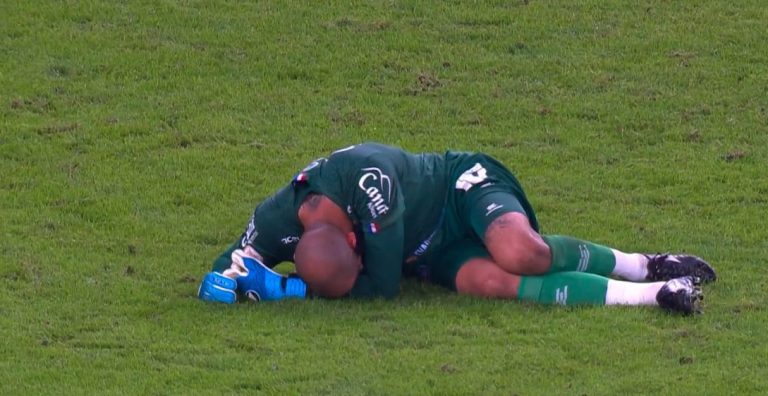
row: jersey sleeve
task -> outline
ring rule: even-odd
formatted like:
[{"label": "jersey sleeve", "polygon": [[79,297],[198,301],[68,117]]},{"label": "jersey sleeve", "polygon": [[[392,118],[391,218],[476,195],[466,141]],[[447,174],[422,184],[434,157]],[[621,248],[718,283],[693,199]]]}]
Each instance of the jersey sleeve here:
[{"label": "jersey sleeve", "polygon": [[399,292],[404,246],[404,222],[403,217],[404,205],[395,170],[392,165],[372,161],[370,166],[361,167],[355,178],[354,212],[364,231],[364,255],[363,270],[351,292],[350,296],[365,298],[377,297],[394,298]]},{"label": "jersey sleeve", "polygon": [[354,298],[373,298],[377,297],[394,298],[399,292],[402,267],[404,224],[401,218],[377,233],[365,235],[365,253],[364,270],[359,276],[349,295]]},{"label": "jersey sleeve", "polygon": [[280,238],[279,234],[276,234],[276,227],[273,226],[274,221],[272,218],[276,211],[272,207],[270,198],[264,202],[256,207],[245,229],[240,238],[219,255],[214,261],[212,270],[219,272],[227,268],[231,265],[231,253],[237,249],[243,249],[247,246],[251,246],[261,257],[263,263],[271,268],[282,262],[279,243]]},{"label": "jersey sleeve", "polygon": [[231,245],[216,258],[213,263],[212,267],[212,271],[221,273],[232,265],[231,257],[231,253],[236,249],[240,248],[240,240]]}]

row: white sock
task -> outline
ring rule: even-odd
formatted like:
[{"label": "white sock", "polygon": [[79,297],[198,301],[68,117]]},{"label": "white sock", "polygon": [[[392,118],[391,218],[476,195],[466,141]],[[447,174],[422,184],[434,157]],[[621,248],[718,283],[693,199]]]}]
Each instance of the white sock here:
[{"label": "white sock", "polygon": [[613,280],[609,280],[607,287],[605,305],[658,305],[656,298],[657,293],[666,282],[637,283]]},{"label": "white sock", "polygon": [[647,274],[647,270],[648,258],[642,254],[636,253],[626,253],[613,249],[611,249],[614,255],[616,265],[611,275],[619,276],[624,279],[632,281],[644,281]]}]

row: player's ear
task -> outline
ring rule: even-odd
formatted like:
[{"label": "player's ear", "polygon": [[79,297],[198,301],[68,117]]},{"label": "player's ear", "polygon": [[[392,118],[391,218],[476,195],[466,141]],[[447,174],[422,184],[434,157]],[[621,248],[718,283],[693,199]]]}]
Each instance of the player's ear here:
[{"label": "player's ear", "polygon": [[362,255],[358,253],[358,250],[356,249],[357,241],[357,237],[355,232],[350,232],[346,234],[346,239],[347,243],[354,253],[355,258],[355,262],[358,268],[358,273],[362,272],[363,267],[362,262]]},{"label": "player's ear", "polygon": [[352,250],[356,250],[357,240],[356,236],[354,232],[350,232],[346,234],[346,239],[349,246]]}]

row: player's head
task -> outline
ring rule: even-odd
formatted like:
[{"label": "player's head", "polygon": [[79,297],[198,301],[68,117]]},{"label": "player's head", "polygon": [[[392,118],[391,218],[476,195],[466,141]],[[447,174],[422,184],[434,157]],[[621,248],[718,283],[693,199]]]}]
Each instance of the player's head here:
[{"label": "player's head", "polygon": [[317,223],[305,231],[296,247],[294,258],[296,269],[299,275],[308,285],[311,290],[321,296],[329,298],[342,297],[351,290],[362,267],[360,258],[353,249],[353,236],[347,236],[341,229],[326,223]]}]

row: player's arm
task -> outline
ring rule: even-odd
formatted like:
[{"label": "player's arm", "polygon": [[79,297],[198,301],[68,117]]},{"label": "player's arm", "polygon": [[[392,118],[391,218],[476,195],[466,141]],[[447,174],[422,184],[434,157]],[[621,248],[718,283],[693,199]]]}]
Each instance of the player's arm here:
[{"label": "player's arm", "polygon": [[239,240],[230,246],[219,256],[214,260],[211,271],[221,273],[230,267],[232,263],[231,259],[231,255],[234,250],[242,248]]},{"label": "player's arm", "polygon": [[405,225],[404,212],[404,202],[394,166],[391,162],[380,161],[376,158],[369,158],[368,165],[361,168],[359,175],[355,180],[355,211],[364,231],[364,238],[363,270],[350,294],[353,297],[377,297],[394,298],[399,292],[403,258]]},{"label": "player's arm", "polygon": [[401,217],[379,232],[366,234],[364,244],[365,249],[364,264],[364,271],[358,276],[357,280],[350,293],[350,297],[361,298],[373,298],[377,297],[392,298],[396,297],[399,292],[402,267],[404,236],[404,223]]}]

